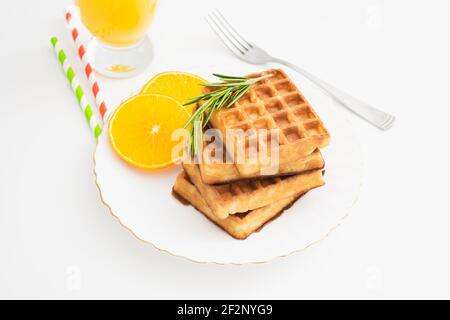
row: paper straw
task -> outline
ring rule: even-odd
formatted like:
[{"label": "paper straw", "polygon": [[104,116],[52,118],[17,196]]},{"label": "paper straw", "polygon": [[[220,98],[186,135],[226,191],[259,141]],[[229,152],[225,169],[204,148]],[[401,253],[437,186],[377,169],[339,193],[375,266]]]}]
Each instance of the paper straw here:
[{"label": "paper straw", "polygon": [[51,43],[55,51],[57,57],[68,79],[72,89],[75,94],[79,104],[96,138],[100,136],[102,129],[98,123],[90,105],[86,100],[84,92],[77,78],[73,69],[70,65],[68,61],[67,56],[64,50],[60,47],[59,41],[57,37],[51,37]]},{"label": "paper straw", "polygon": [[104,99],[97,79],[91,65],[87,59],[86,52],[86,47],[81,41],[79,36],[79,32],[80,28],[76,23],[73,18],[73,11],[71,7],[67,9],[65,17],[66,22],[71,32],[71,37],[75,44],[77,50],[77,54],[81,61],[84,69],[85,74],[89,81],[91,88],[93,94],[95,98],[97,106],[103,122],[107,121],[108,113],[108,109]]}]

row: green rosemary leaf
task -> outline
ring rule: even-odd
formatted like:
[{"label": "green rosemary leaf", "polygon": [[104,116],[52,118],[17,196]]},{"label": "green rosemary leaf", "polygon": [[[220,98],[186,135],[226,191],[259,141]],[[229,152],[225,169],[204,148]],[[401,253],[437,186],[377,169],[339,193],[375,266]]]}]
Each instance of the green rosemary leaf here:
[{"label": "green rosemary leaf", "polygon": [[202,95],[192,98],[188,100],[182,105],[187,106],[194,104],[203,100],[207,100],[213,96],[214,95],[213,91],[212,93]]},{"label": "green rosemary leaf", "polygon": [[211,103],[211,100],[208,100],[206,103],[198,108],[189,119],[185,125],[184,128],[185,129],[192,123],[196,120],[199,120],[199,117],[203,115],[203,114],[208,108]]},{"label": "green rosemary leaf", "polygon": [[214,112],[214,110],[212,109],[210,109],[209,112],[208,112],[203,124],[203,128],[206,128]]},{"label": "green rosemary leaf", "polygon": [[248,85],[244,87],[239,91],[238,91],[231,101],[227,106],[227,108],[231,107],[232,106],[241,98],[249,91],[252,86],[250,85]]},{"label": "green rosemary leaf", "polygon": [[231,82],[227,83],[214,83],[201,85],[204,87],[210,87],[215,88],[213,87],[222,88],[234,87],[238,84],[240,84],[244,82],[237,83],[239,82]]},{"label": "green rosemary leaf", "polygon": [[242,80],[246,81],[250,78],[242,77],[230,76],[214,73],[213,75],[218,78],[220,79],[235,80]]},{"label": "green rosemary leaf", "polygon": [[217,111],[220,111],[226,103],[232,96],[233,94],[233,90],[229,89],[223,96],[220,101],[219,105],[217,107]]},{"label": "green rosemary leaf", "polygon": [[215,111],[220,111],[225,104],[228,100],[232,94],[232,90],[230,89],[229,89],[218,99],[215,109],[211,108],[210,109],[208,113],[206,118],[205,118],[203,127],[206,128],[212,116]]},{"label": "green rosemary leaf", "polygon": [[188,100],[184,105],[187,106],[205,101],[197,109],[189,119],[184,127],[185,129],[192,124],[190,135],[190,143],[192,155],[197,155],[199,148],[202,148],[203,138],[203,130],[208,124],[214,113],[223,109],[224,108],[230,108],[250,90],[254,84],[271,76],[270,74],[256,79],[250,78],[238,77],[214,74],[222,83],[205,84],[203,87],[216,88],[216,90],[206,94],[199,95]]},{"label": "green rosemary leaf", "polygon": [[194,139],[193,143],[194,149],[193,148],[194,153],[193,154],[195,155],[197,150],[202,146],[198,145],[202,143],[200,142],[204,140],[203,139],[199,140],[199,134],[200,136],[203,129],[201,122],[202,121],[197,121],[195,122],[194,123],[193,129],[194,131]]}]

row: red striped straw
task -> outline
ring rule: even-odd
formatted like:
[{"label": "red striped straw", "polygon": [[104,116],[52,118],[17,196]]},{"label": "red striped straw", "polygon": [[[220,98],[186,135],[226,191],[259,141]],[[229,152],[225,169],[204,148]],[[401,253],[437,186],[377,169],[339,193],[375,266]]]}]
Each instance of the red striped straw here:
[{"label": "red striped straw", "polygon": [[65,19],[69,28],[71,32],[71,36],[76,46],[78,55],[82,63],[86,77],[88,78],[91,88],[93,94],[95,98],[97,106],[101,116],[103,122],[107,121],[108,113],[108,109],[105,101],[101,92],[99,84],[92,67],[87,58],[86,51],[86,47],[81,41],[79,36],[79,32],[80,28],[76,23],[73,18],[73,11],[70,7],[66,12]]}]

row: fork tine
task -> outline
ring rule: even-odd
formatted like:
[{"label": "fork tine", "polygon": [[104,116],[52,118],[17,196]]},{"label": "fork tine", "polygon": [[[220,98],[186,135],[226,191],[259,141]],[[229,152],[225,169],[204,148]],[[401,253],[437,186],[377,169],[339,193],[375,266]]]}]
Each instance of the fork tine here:
[{"label": "fork tine", "polygon": [[206,20],[210,27],[228,49],[232,51],[235,55],[241,58],[241,56],[246,54],[229,38],[229,36],[225,33],[224,33],[212,15],[208,15],[206,19]]},{"label": "fork tine", "polygon": [[220,16],[223,21],[234,34],[240,38],[242,42],[244,42],[248,47],[253,48],[253,45],[242,36],[231,24],[224,16],[221,12],[220,10],[216,9],[217,14]]},{"label": "fork tine", "polygon": [[235,42],[237,46],[240,46],[243,50],[247,51],[251,48],[244,43],[233,33],[233,29],[229,27],[231,26],[225,22],[227,20],[223,20],[223,16],[220,15],[218,10],[216,10],[217,12],[212,11],[211,15],[214,16],[216,21],[221,25],[222,29],[223,30],[228,34],[229,38],[231,38]]}]

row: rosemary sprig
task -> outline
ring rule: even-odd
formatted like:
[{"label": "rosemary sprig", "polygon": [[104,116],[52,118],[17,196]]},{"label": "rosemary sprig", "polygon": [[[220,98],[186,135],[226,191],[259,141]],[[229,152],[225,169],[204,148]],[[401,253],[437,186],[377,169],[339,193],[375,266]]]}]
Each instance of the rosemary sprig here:
[{"label": "rosemary sprig", "polygon": [[219,83],[203,84],[203,87],[216,89],[211,92],[194,97],[188,100],[184,105],[186,106],[203,102],[192,115],[184,127],[185,129],[192,125],[190,133],[190,143],[192,155],[197,155],[198,150],[202,147],[203,139],[203,130],[208,124],[213,114],[213,113],[232,106],[240,99],[251,89],[253,85],[262,80],[272,76],[272,73],[258,78],[251,78],[230,76],[218,74],[214,74],[220,81]]}]

